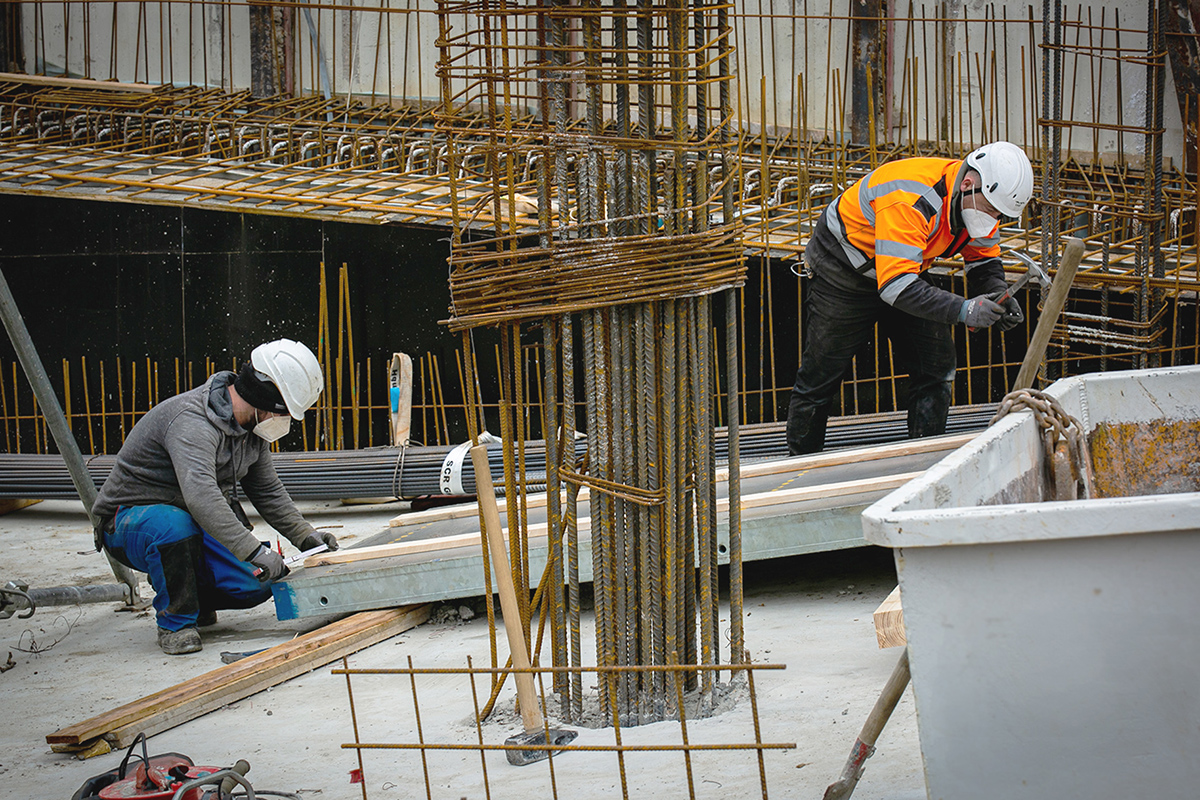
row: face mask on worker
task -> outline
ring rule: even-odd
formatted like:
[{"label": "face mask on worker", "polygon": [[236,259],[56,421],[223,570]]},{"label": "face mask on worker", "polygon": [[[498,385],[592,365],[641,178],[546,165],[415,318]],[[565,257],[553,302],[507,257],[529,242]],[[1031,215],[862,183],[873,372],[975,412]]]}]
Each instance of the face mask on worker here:
[{"label": "face mask on worker", "polygon": [[976,197],[982,190],[977,188],[969,192],[971,199],[971,207],[967,207],[966,201],[962,202],[961,215],[963,224],[971,238],[976,239],[988,237],[997,224],[997,219],[978,208]]},{"label": "face mask on worker", "polygon": [[268,443],[272,443],[279,440],[289,432],[291,417],[286,415],[269,416],[266,420],[258,420],[258,410],[255,409],[255,425],[252,430],[257,435]]}]

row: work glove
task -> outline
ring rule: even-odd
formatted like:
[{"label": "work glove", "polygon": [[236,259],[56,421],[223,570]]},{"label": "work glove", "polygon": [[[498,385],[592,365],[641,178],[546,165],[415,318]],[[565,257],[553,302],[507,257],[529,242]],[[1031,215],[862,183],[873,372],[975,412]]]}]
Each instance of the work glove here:
[{"label": "work glove", "polygon": [[[1004,302],[1000,304],[1003,309],[1003,314],[997,325],[1001,331],[1007,331],[1023,323],[1025,319],[1020,303],[1015,297],[1009,296]],[[1001,291],[990,296],[994,300],[1000,296],[1005,292]]]},{"label": "work glove", "polygon": [[989,327],[1001,319],[1005,309],[987,296],[978,296],[965,301],[959,315],[959,320],[964,323],[970,328],[975,329]]},{"label": "work glove", "polygon": [[290,572],[281,555],[268,546],[260,544],[259,548],[252,554],[248,560],[255,568],[254,575],[262,583],[272,582],[281,579]]},{"label": "work glove", "polygon": [[301,553],[323,545],[327,546],[329,551],[335,551],[339,549],[339,546],[335,536],[331,533],[326,531],[315,531],[307,535],[300,545]]}]

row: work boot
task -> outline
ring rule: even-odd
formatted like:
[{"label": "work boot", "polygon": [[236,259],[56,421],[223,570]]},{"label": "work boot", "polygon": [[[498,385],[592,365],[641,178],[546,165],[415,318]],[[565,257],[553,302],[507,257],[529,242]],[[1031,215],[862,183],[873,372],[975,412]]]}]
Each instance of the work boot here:
[{"label": "work boot", "polygon": [[210,627],[216,625],[218,620],[216,611],[209,609],[202,609],[198,614],[197,623],[197,627]]},{"label": "work boot", "polygon": [[951,395],[949,383],[929,387],[916,396],[910,397],[907,415],[907,430],[909,438],[919,438],[943,435],[946,430]]},{"label": "work boot", "polygon": [[158,632],[158,644],[164,653],[170,655],[176,655],[196,652],[202,650],[202,641],[198,630],[194,627],[186,627],[178,631],[170,631],[159,627]]},{"label": "work boot", "polygon": [[828,416],[828,410],[803,402],[797,395],[793,394],[790,401],[786,429],[786,440],[790,457],[819,452],[823,450]]}]

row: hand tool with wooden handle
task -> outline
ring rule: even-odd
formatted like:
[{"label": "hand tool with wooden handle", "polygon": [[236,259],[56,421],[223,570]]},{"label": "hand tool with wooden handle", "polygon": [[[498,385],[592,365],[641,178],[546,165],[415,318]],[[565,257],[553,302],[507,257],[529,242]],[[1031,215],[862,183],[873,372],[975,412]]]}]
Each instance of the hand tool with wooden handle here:
[{"label": "hand tool with wooden handle", "polygon": [[851,754],[838,780],[826,789],[823,800],[849,800],[864,769],[866,759],[873,754],[876,741],[903,693],[910,679],[908,651],[906,646],[885,686],[868,717],[852,749]]},{"label": "hand tool with wooden handle", "polygon": [[1073,237],[1067,239],[1067,244],[1049,293],[1040,314],[1020,369],[1011,389],[1032,388],[1051,335],[1064,306],[1076,272],[1084,252],[1084,244],[1081,239]]},{"label": "hand tool with wooden handle", "polygon": [[[1031,280],[1043,286],[1049,286],[1051,282],[1050,276],[1028,256],[1018,251],[1013,251],[1013,255],[1025,264],[1027,268],[1025,273],[996,297],[991,299],[996,303],[1002,306],[1008,298],[1012,297]],[[977,328],[970,328],[973,333]]]}]

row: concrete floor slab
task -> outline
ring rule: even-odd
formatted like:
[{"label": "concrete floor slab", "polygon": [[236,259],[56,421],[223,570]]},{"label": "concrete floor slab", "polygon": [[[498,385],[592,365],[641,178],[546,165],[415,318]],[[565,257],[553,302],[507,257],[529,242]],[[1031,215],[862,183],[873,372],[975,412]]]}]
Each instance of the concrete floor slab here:
[{"label": "concrete floor slab", "polygon": [[[896,584],[890,551],[858,548],[746,564],[746,636],[754,661],[787,664],[787,670],[759,672],[756,681],[763,741],[796,742],[797,748],[764,756],[770,798],[818,798],[839,773],[859,730],[896,660],[898,650],[878,650],[870,614]],[[270,603],[251,610],[222,612],[218,625],[205,631],[203,652],[171,658],[157,650],[151,614],[116,612],[113,606],[46,608],[27,619],[0,620],[0,664],[11,651],[15,666],[0,674],[0,785],[6,798],[69,798],[86,778],[116,767],[121,757],[113,753],[84,761],[49,751],[46,733],[216,668],[221,651],[253,650],[275,644],[329,621],[329,616],[279,622]],[[287,791],[318,800],[361,799],[363,787],[349,783],[358,755],[341,745],[354,740],[345,678],[324,667],[152,737],[149,752],[182,751],[200,764],[226,765],[245,757],[253,766],[249,776],[256,789]],[[87,519],[77,501],[49,501],[0,517],[0,580],[23,579],[36,586],[111,582],[105,559],[92,551]],[[463,668],[469,655],[477,666],[489,663],[487,621],[480,615],[466,622],[445,611],[423,626],[363,650],[348,660],[352,667],[374,668],[406,666]],[[914,800],[925,796],[912,696],[906,692],[854,796],[858,800]],[[352,684],[362,740],[402,741],[411,734],[411,688],[405,679],[355,677]],[[452,675],[418,679],[424,736],[431,741],[474,741],[469,695]],[[615,755],[574,753],[555,760],[555,785],[560,798],[622,797]],[[761,798],[756,758],[737,754],[693,758],[695,797]],[[368,751],[363,754],[369,799],[425,796],[420,759],[413,753]],[[687,796],[687,785],[682,756],[628,755],[626,776],[628,796]],[[316,525],[330,525],[348,543],[382,532],[396,507],[309,503],[301,508]],[[430,757],[433,798],[484,798],[479,755],[469,752]],[[492,797],[552,796],[545,765],[515,768],[494,752],[486,758]],[[741,741],[753,736],[748,705],[742,698],[727,713],[689,723],[691,741]],[[485,741],[498,743],[520,729],[509,687],[501,695],[496,717],[484,726]],[[622,731],[626,741],[665,741],[678,734],[678,725],[660,724]],[[581,741],[605,742],[606,731],[582,729]]]}]

